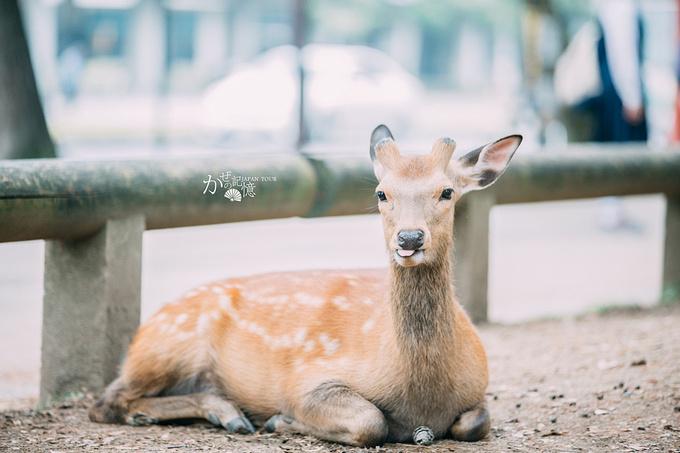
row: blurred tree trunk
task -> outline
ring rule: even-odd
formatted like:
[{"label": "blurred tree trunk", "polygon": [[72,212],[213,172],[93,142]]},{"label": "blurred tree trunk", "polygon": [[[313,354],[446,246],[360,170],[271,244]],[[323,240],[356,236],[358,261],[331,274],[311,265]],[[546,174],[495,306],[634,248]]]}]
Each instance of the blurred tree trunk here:
[{"label": "blurred tree trunk", "polygon": [[28,48],[17,0],[0,0],[0,159],[21,158],[55,157],[55,148],[48,132],[36,85]]}]

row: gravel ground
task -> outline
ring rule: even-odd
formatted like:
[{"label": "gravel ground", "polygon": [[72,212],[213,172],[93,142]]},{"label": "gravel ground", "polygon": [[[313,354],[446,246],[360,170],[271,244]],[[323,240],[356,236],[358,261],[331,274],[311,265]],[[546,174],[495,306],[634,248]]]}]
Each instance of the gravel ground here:
[{"label": "gravel ground", "polygon": [[[480,329],[489,357],[491,376],[488,397],[492,418],[492,432],[486,439],[472,444],[443,440],[426,447],[391,443],[371,450],[390,452],[445,452],[449,451],[516,452],[548,451],[553,452],[658,452],[680,452],[680,304],[649,309],[621,310],[558,321],[549,320],[511,326],[487,325]],[[207,424],[137,427],[94,424],[87,419],[86,411],[95,396],[87,395],[40,410],[25,409],[0,412],[0,451],[41,452],[122,451],[319,452],[363,451],[302,436],[285,437],[278,434],[230,435]]]}]

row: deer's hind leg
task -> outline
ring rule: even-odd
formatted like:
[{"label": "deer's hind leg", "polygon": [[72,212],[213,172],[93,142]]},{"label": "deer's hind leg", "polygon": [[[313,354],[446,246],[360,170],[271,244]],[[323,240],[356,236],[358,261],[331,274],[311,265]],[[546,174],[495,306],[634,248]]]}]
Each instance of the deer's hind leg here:
[{"label": "deer's hind leg", "polygon": [[128,403],[130,399],[129,390],[123,379],[120,377],[115,380],[107,387],[102,395],[88,411],[88,415],[91,421],[101,423],[125,423],[125,418],[127,413]]},{"label": "deer's hind leg", "polygon": [[379,445],[385,442],[388,432],[388,424],[382,412],[374,405],[340,381],[329,381],[318,386],[298,399],[296,404],[290,404],[290,413],[275,415],[265,424],[265,429],[270,432],[276,431],[297,433],[311,435],[321,439],[362,447],[367,447]]},{"label": "deer's hind leg", "polygon": [[475,407],[461,414],[451,427],[450,432],[453,438],[457,440],[470,442],[479,440],[487,436],[490,431],[490,418],[486,403],[484,400]]}]

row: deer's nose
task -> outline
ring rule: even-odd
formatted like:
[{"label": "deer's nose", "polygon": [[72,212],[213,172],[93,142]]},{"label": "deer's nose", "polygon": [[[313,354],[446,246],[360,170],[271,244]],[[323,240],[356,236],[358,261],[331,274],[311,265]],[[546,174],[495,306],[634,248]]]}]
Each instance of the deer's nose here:
[{"label": "deer's nose", "polygon": [[398,244],[402,249],[409,250],[416,250],[423,246],[425,237],[425,235],[423,231],[419,229],[414,230],[401,230],[398,234]]}]

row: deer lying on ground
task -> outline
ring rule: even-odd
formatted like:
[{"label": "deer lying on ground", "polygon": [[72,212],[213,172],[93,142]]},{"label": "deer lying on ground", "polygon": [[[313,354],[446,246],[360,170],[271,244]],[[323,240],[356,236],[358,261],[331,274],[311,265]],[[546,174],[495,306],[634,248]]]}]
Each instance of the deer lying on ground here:
[{"label": "deer lying on ground", "polygon": [[177,302],[168,304],[139,328],[118,377],[88,413],[92,421],[144,425],[177,419],[204,418],[230,432],[252,433],[258,425],[269,431],[303,433],[323,439],[358,446],[373,446],[388,442],[410,442],[415,427],[428,426],[436,438],[447,436],[470,442],[487,436],[491,425],[485,401],[488,376],[486,355],[477,334],[453,293],[451,256],[455,201],[464,193],[489,186],[502,174],[520,143],[521,136],[509,136],[451,161],[455,143],[446,137],[437,141],[429,155],[401,156],[388,128],[381,125],[372,133],[370,151],[378,184],[376,191],[390,262],[388,271],[316,271],[272,274],[221,281],[192,290]]}]

